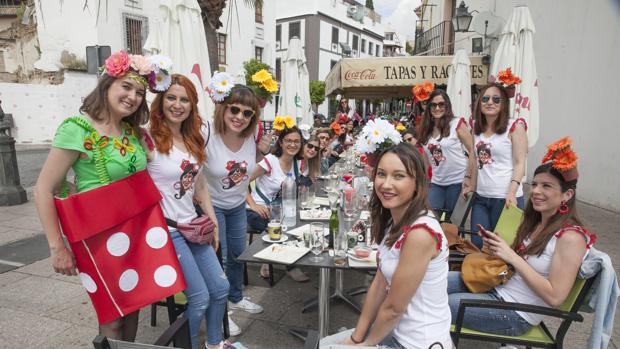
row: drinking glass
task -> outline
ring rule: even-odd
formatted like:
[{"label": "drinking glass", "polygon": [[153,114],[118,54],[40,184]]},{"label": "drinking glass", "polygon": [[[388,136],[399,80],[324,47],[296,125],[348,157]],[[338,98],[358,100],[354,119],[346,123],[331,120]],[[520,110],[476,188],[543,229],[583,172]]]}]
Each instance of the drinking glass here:
[{"label": "drinking glass", "polygon": [[324,244],[324,224],[322,223],[314,222],[310,224],[311,252],[315,255],[309,258],[313,262],[321,262],[324,257],[319,255],[323,252]]},{"label": "drinking glass", "polygon": [[340,196],[338,191],[337,190],[333,190],[328,192],[328,197],[330,208],[332,210],[337,208],[339,196]]},{"label": "drinking glass", "polygon": [[321,175],[325,176],[326,175],[329,173],[329,158],[325,157],[321,157],[320,162]]},{"label": "drinking glass", "polygon": [[306,186],[299,186],[298,191],[298,198],[301,208],[304,209],[309,205],[309,195],[308,187]]},{"label": "drinking glass", "polygon": [[277,202],[272,202],[270,205],[270,221],[273,222],[282,222],[282,217],[283,219],[282,212],[282,208],[281,203]]},{"label": "drinking glass", "polygon": [[359,209],[357,190],[354,188],[347,188],[343,190],[344,195],[344,203],[343,201],[344,212],[346,216],[349,220],[353,219],[358,213]]},{"label": "drinking glass", "polygon": [[315,201],[316,195],[315,190],[315,186],[314,184],[307,187],[307,206],[313,206]]}]

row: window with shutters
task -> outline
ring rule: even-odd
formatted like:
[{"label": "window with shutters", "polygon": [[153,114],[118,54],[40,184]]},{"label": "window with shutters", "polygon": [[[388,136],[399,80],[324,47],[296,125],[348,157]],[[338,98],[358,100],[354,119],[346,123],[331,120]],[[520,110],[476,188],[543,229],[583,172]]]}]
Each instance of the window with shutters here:
[{"label": "window with shutters", "polygon": [[263,50],[263,48],[261,47],[256,46],[255,49],[255,59],[262,62]]},{"label": "window with shutters", "polygon": [[148,18],[143,16],[133,15],[135,14],[122,13],[125,38],[125,48],[128,53],[133,54],[142,54],[143,45],[148,35]]},{"label": "window with shutters", "polygon": [[226,34],[218,33],[218,60],[220,65],[222,65],[226,64]]},{"label": "window with shutters", "polygon": [[365,54],[366,50],[366,41],[367,40],[363,39],[361,41],[361,52],[364,52]]},{"label": "window with shutters", "polygon": [[352,38],[352,49],[354,50],[358,50],[358,40],[359,40],[357,35],[353,35]]},{"label": "window with shutters", "polygon": [[276,25],[276,42],[281,42],[281,25],[277,24],[279,25]]},{"label": "window with shutters", "polygon": [[339,42],[339,29],[336,27],[332,27],[332,36],[331,43],[334,44],[338,44]]},{"label": "window with shutters", "polygon": [[369,41],[368,44],[368,53],[369,55],[373,55],[373,43]]},{"label": "window with shutters", "polygon": [[296,22],[290,22],[289,25],[289,41],[294,37],[301,39],[300,28],[300,22],[298,21]]}]

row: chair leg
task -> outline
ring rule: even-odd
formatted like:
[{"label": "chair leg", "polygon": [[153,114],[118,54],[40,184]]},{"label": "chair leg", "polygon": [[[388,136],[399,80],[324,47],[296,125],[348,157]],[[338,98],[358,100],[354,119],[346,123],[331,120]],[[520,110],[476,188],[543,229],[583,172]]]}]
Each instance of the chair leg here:
[{"label": "chair leg", "polygon": [[243,282],[246,287],[249,283],[248,276],[247,266],[247,263],[244,263],[243,268]]},{"label": "chair leg", "polygon": [[151,304],[151,317],[150,324],[153,328],[154,327],[156,326],[157,318],[156,320],[157,314],[157,305],[155,304]]},{"label": "chair leg", "polygon": [[169,324],[172,324],[176,320],[178,316],[177,311],[177,307],[175,303],[174,296],[170,296],[166,298],[166,305],[168,313],[169,320]]},{"label": "chair leg", "polygon": [[223,321],[223,331],[224,339],[228,339],[230,336],[228,319],[229,315],[228,314],[228,308],[227,304],[228,302],[226,301],[225,305]]},{"label": "chair leg", "polygon": [[268,265],[269,273],[269,284],[272,288],[274,285],[274,278],[273,265],[271,264]]}]

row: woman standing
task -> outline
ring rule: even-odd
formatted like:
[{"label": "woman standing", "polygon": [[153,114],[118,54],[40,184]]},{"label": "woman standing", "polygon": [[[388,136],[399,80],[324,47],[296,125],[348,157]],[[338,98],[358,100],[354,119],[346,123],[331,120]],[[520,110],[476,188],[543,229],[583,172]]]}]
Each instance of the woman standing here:
[{"label": "woman standing", "polygon": [[383,348],[409,349],[452,348],[450,333],[450,316],[447,291],[448,259],[447,243],[440,225],[427,204],[427,194],[428,186],[421,154],[410,144],[403,142],[380,153],[373,175],[374,189],[371,201],[372,222],[379,222],[371,227],[372,239],[380,244],[377,254],[378,268],[365,300],[362,311],[354,330],[345,331],[324,339],[321,343],[321,348],[334,343],[373,346],[378,344]]},{"label": "woman standing", "polygon": [[[472,210],[471,223],[471,231],[478,231],[478,224],[488,230],[494,230],[502,210],[512,204],[520,208],[524,206],[522,185],[521,181],[525,173],[525,165],[527,150],[526,121],[521,118],[509,123],[509,100],[505,87],[500,84],[488,84],[481,89],[480,96],[475,104],[473,129],[478,169],[476,193]],[[480,237],[472,235],[472,240],[479,248],[483,245]]]},{"label": "woman standing", "polygon": [[[584,229],[582,221],[578,217],[576,203],[576,187],[578,178],[576,156],[570,148],[570,139],[563,139],[547,147],[549,151],[542,164],[535,170],[529,199],[513,245],[509,246],[497,234],[491,233],[484,234],[484,244],[488,246],[491,254],[500,258],[514,267],[515,273],[507,282],[486,293],[471,294],[462,281],[460,272],[450,272],[448,280],[448,290],[452,320],[456,319],[460,301],[464,299],[496,300],[548,307],[559,307],[569,294],[576,278],[581,264],[591,247],[596,241],[596,236]],[[464,317],[464,326],[469,329],[511,336],[520,336],[541,322],[543,315],[504,309],[480,308],[468,308]]]},{"label": "woman standing", "polygon": [[[432,171],[432,177],[429,195],[430,205],[436,210],[445,211],[448,218],[454,208],[460,192],[465,196],[473,191],[472,178],[475,178],[475,161],[473,155],[473,142],[470,129],[464,118],[457,118],[453,114],[449,97],[443,90],[436,89],[430,94],[429,102],[424,114],[420,130],[419,142],[424,146],[426,154],[431,163]],[[467,157],[464,151],[471,155]]]},{"label": "woman standing", "polygon": [[[256,164],[269,149],[270,135],[263,135],[258,142],[255,135],[260,115],[260,103],[254,92],[244,85],[237,84],[225,91],[221,96],[221,101],[216,104],[213,124],[207,123],[207,133],[206,160],[204,171],[218,223],[222,253],[225,265],[225,270],[231,288],[228,297],[230,309],[237,309],[252,313],[261,313],[263,308],[244,297],[242,292],[243,264],[236,259],[244,250],[246,245],[247,225],[245,199],[248,192],[249,178]],[[227,82],[223,85],[231,86],[232,79],[226,76]],[[214,76],[214,80],[223,80],[222,76]]]},{"label": "woman standing", "polygon": [[[148,154],[149,161],[147,167],[162,196],[161,206],[165,216],[173,226],[168,228],[188,286],[184,292],[189,300],[185,315],[189,320],[191,342],[193,348],[198,348],[198,331],[207,311],[207,348],[222,348],[222,325],[229,288],[229,283],[224,274],[215,252],[218,247],[219,240],[217,222],[204,176],[199,175],[207,158],[204,150],[205,136],[200,132],[203,125],[197,109],[197,93],[191,81],[182,75],[174,74],[169,88],[156,96],[151,106],[151,116],[149,126],[149,134],[145,135],[148,144],[155,144]],[[213,239],[210,244],[201,244],[192,242],[186,239],[177,228],[177,224],[186,224],[197,218],[194,202],[198,202],[201,208],[214,224]]]}]

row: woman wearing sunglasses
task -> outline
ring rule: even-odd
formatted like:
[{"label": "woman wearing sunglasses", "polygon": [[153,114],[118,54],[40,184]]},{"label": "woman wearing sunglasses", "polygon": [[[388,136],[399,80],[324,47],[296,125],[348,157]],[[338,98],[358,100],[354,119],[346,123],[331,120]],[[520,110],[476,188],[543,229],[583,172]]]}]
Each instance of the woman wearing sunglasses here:
[{"label": "woman wearing sunglasses", "polygon": [[[237,258],[244,250],[246,245],[247,223],[245,205],[245,198],[248,192],[249,178],[255,167],[256,162],[268,152],[270,135],[258,137],[257,130],[260,114],[259,100],[252,90],[243,85],[238,84],[217,97],[221,100],[216,104],[213,122],[207,122],[206,151],[207,158],[203,172],[205,173],[219,227],[219,233],[226,274],[230,284],[229,299],[229,310],[237,309],[252,313],[261,313],[263,308],[243,297],[242,291],[243,263],[238,262]],[[231,332],[241,333],[235,324],[230,321]]]},{"label": "woman wearing sunglasses", "polygon": [[[526,124],[522,117],[509,124],[509,98],[503,85],[493,83],[483,87],[480,92],[480,96],[475,104],[473,129],[478,171],[476,193],[472,210],[471,223],[471,231],[478,231],[478,223],[487,230],[494,231],[498,220],[503,208],[512,204],[520,208],[524,206],[522,185],[520,180],[524,177],[527,148]],[[482,239],[476,235],[472,235],[472,240],[477,246],[482,247]]]},{"label": "woman wearing sunglasses", "polygon": [[304,143],[302,154],[303,159],[302,160],[300,169],[303,176],[310,178],[314,182],[320,173],[320,159],[319,155],[320,145],[320,139],[316,136],[312,136],[308,141]]},{"label": "woman wearing sunglasses", "polygon": [[472,178],[475,174],[475,164],[473,156],[467,157],[464,151],[468,154],[473,154],[473,143],[470,129],[463,117],[454,117],[449,96],[442,90],[436,89],[431,92],[428,105],[423,115],[418,142],[423,145],[432,167],[432,178],[429,193],[429,200],[433,209],[443,211],[449,216],[454,208],[460,192],[466,197],[473,189]]}]

